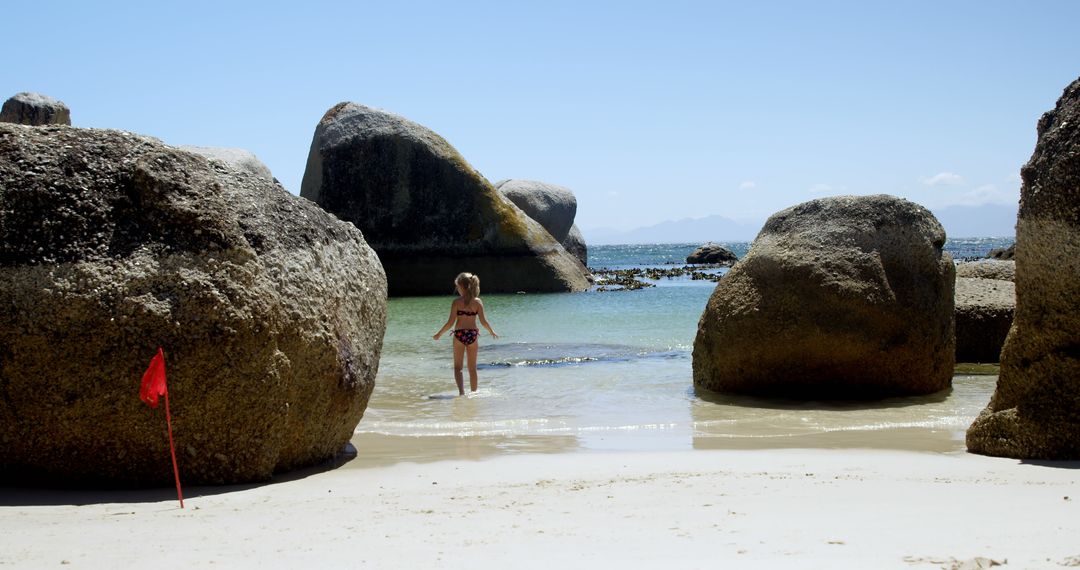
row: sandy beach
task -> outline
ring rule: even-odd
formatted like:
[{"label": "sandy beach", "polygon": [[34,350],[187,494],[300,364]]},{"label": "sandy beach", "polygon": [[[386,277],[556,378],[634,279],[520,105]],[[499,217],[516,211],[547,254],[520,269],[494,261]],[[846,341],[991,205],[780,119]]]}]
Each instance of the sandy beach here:
[{"label": "sandy beach", "polygon": [[748,568],[974,568],[994,562],[1017,568],[1080,567],[1080,489],[1077,484],[1079,463],[1040,463],[953,453],[862,450],[793,449],[527,454],[389,465],[359,457],[330,468],[307,470],[267,485],[190,488],[182,511],[170,489],[134,491],[61,491],[0,487],[0,566],[24,568],[184,567],[455,568],[574,568],[615,565],[624,568],[714,568],[720,565]]},{"label": "sandy beach", "polygon": [[[440,570],[1080,568],[1080,0],[919,2],[58,2],[6,5],[8,58],[0,82],[0,570],[172,568]],[[183,505],[172,486],[173,474],[185,484]]]}]

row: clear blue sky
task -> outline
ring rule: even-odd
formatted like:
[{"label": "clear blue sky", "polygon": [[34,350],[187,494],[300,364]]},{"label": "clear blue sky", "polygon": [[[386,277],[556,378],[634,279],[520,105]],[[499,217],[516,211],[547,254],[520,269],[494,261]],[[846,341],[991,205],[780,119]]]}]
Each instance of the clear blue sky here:
[{"label": "clear blue sky", "polygon": [[1034,149],[1036,120],[1080,74],[1080,1],[851,2],[431,2],[40,2],[5,7],[4,70],[0,77],[0,99],[21,91],[39,91],[67,102],[76,126],[125,129],[158,137],[168,143],[247,148],[258,155],[291,192],[298,193],[313,128],[324,112],[338,101],[352,101],[396,112],[439,132],[490,180],[524,177],[569,186],[578,196],[580,227],[628,229],[671,219],[712,215],[755,219],[814,197],[842,193],[892,193],[937,209],[951,204],[1016,203],[1020,168]]}]

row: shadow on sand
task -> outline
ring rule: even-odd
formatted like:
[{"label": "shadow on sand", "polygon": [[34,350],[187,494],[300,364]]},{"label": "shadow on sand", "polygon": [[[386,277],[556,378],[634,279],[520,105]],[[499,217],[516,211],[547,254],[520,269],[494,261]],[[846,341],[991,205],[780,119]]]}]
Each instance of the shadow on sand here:
[{"label": "shadow on sand", "polygon": [[[78,506],[114,503],[148,503],[168,501],[176,501],[176,489],[171,487],[130,489],[108,488],[62,488],[54,486],[34,486],[30,484],[19,486],[7,483],[0,485],[0,506],[47,506],[70,505]],[[337,469],[356,458],[357,450],[350,442],[335,457],[320,464],[275,475],[268,481],[264,482],[229,485],[183,487],[184,498],[189,499],[248,490],[274,484],[295,481]]]},{"label": "shadow on sand", "polygon": [[1062,469],[1070,469],[1075,470],[1080,469],[1080,460],[1051,460],[1029,459],[1023,459],[1018,462],[1022,465],[1029,465],[1043,467]]},{"label": "shadow on sand", "polygon": [[886,397],[879,399],[863,398],[841,399],[813,399],[808,395],[806,399],[793,397],[736,395],[720,393],[693,386],[688,389],[690,395],[710,403],[730,406],[784,410],[852,410],[898,408],[945,402],[952,392],[951,387],[932,394],[920,396]]}]

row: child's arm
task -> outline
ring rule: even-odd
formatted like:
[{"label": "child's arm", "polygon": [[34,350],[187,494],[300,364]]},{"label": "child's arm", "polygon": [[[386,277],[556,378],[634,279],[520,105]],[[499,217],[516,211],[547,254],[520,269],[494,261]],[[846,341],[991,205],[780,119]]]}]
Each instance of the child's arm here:
[{"label": "child's arm", "polygon": [[452,302],[448,319],[441,329],[433,336],[433,340],[439,340],[442,334],[443,334],[452,327],[456,317],[454,307],[455,309],[455,302]]},{"label": "child's arm", "polygon": [[488,322],[487,322],[482,301],[480,299],[476,299],[479,306],[478,313],[478,318],[482,326],[486,328],[493,338],[498,338],[498,336],[493,330]]}]

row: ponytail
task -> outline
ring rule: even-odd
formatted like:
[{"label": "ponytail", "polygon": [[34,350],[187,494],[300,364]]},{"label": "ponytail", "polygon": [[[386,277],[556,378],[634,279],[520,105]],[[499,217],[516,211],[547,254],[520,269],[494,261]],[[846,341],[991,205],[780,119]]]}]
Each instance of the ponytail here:
[{"label": "ponytail", "polygon": [[470,298],[474,299],[479,297],[480,293],[480,280],[478,276],[474,274],[469,281],[467,290]]},{"label": "ponytail", "polygon": [[459,287],[464,293],[466,306],[480,295],[480,280],[478,276],[467,272],[462,272],[455,279],[455,285]]}]

